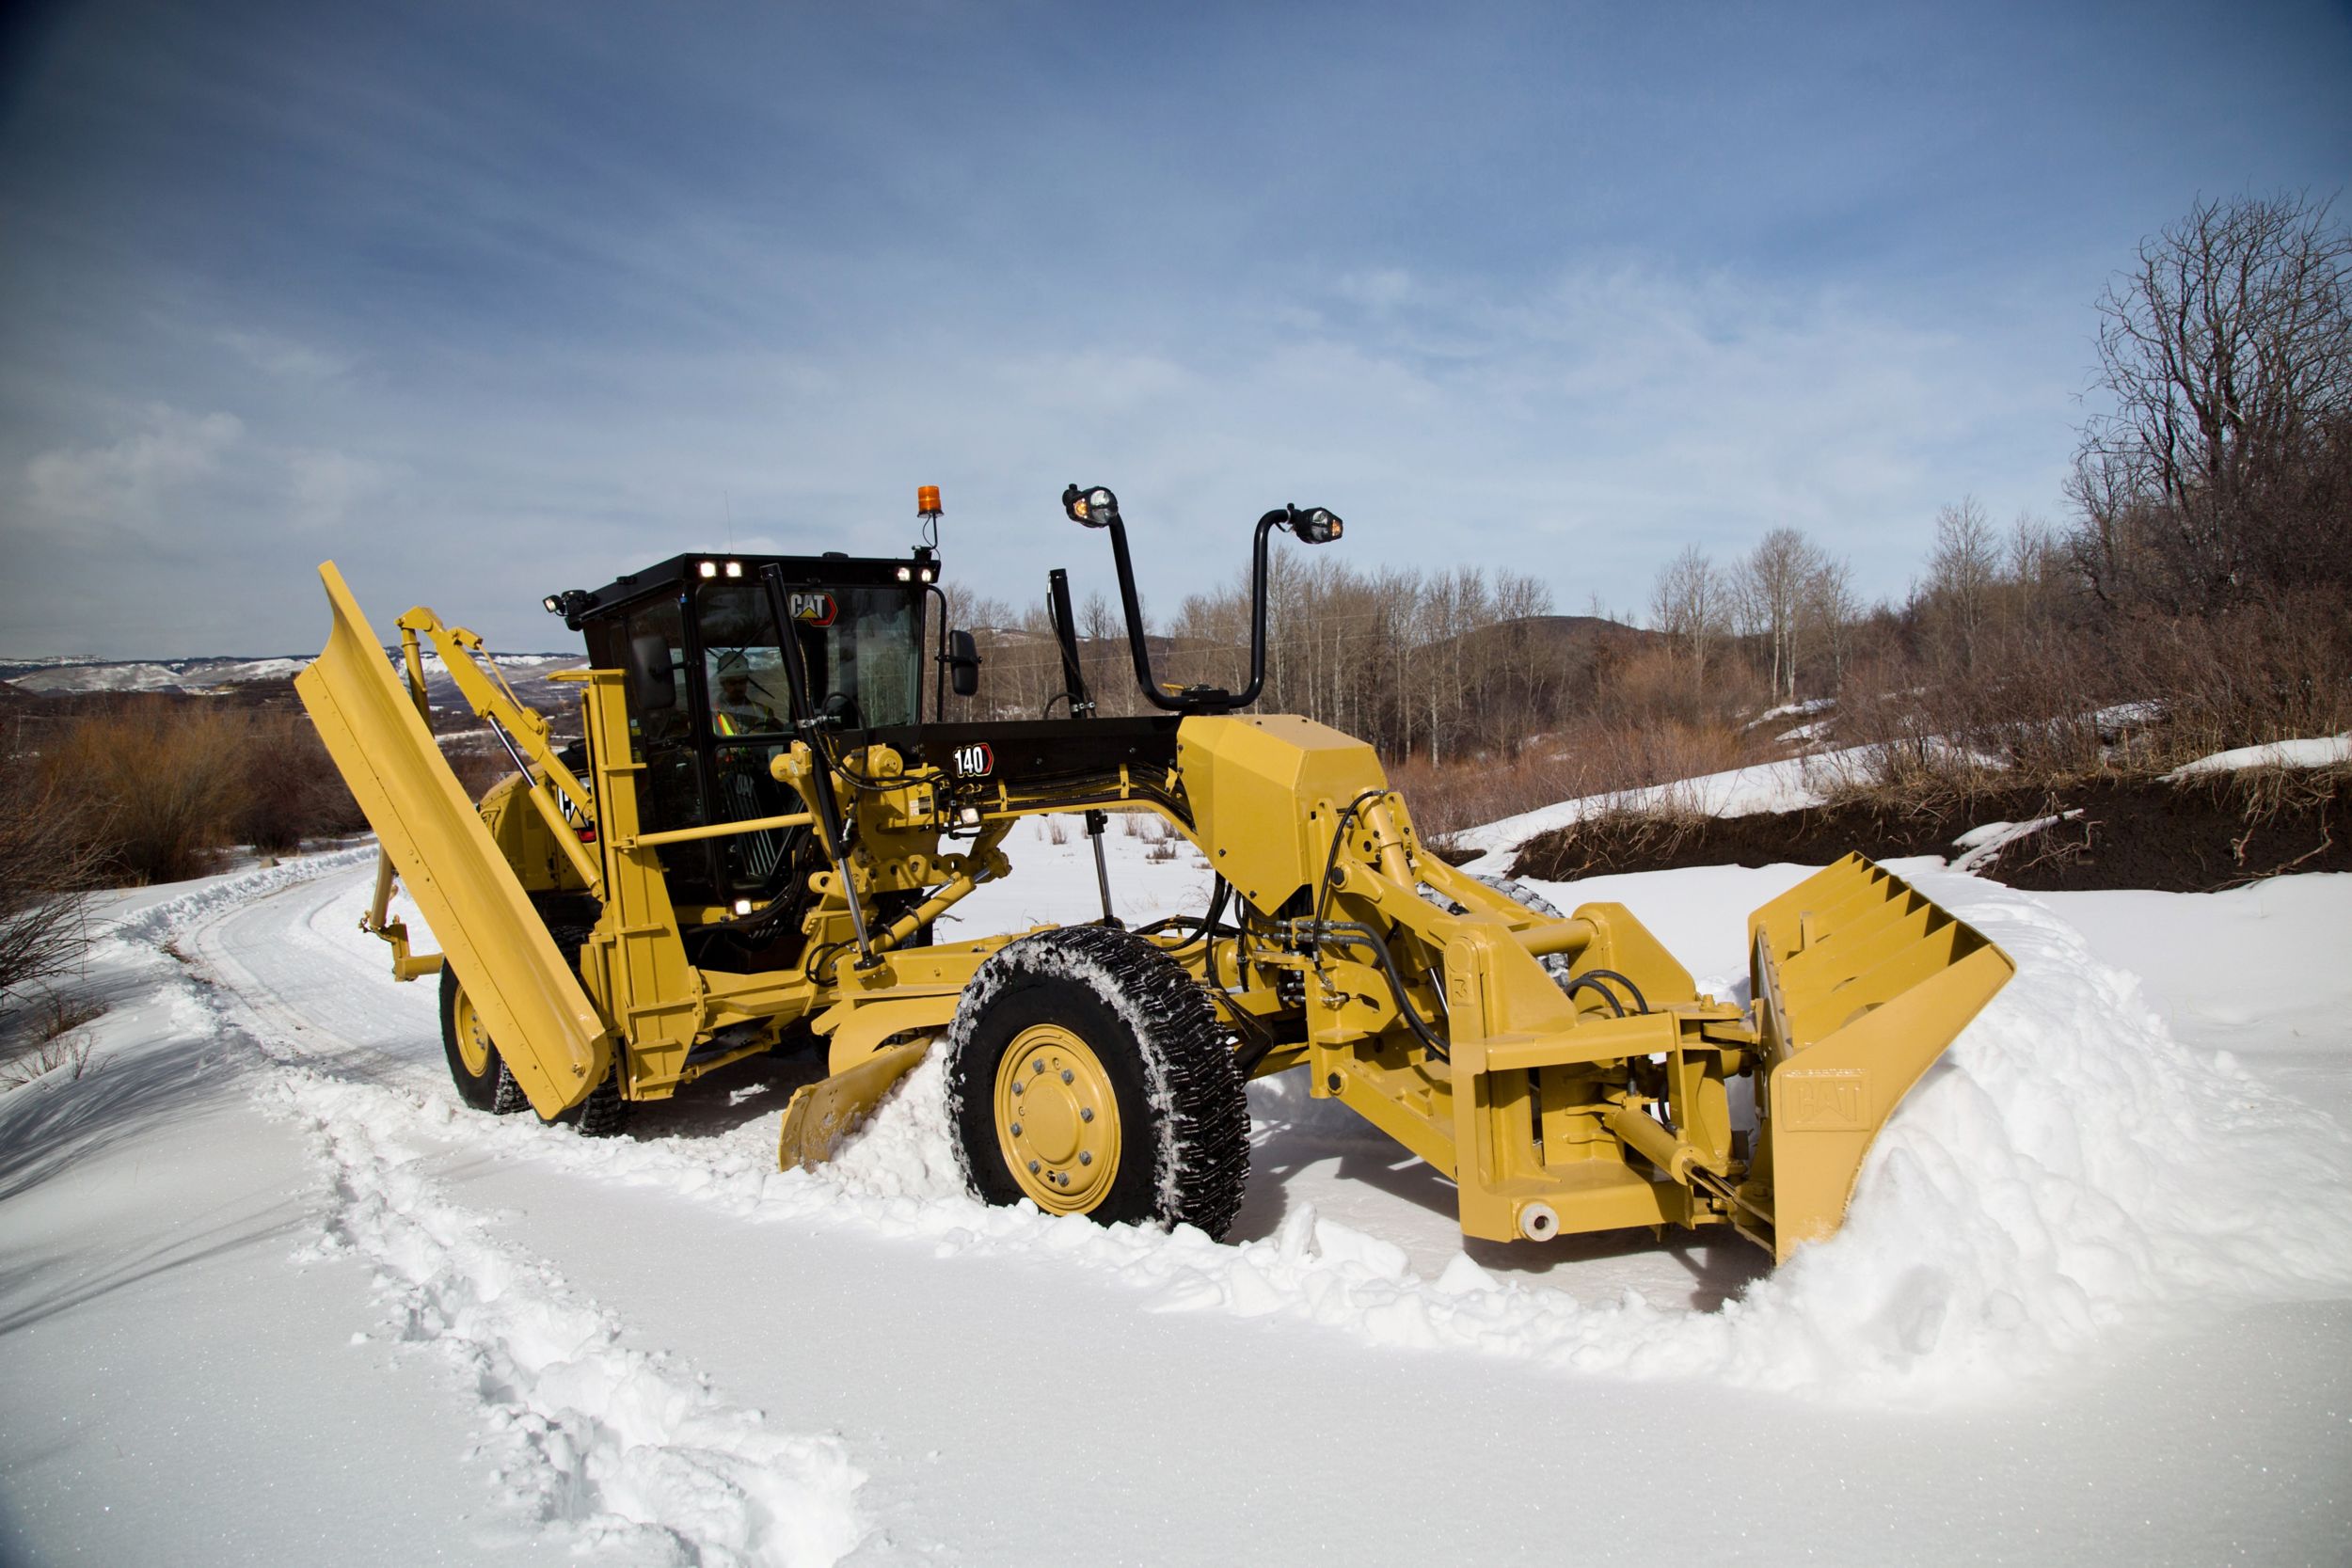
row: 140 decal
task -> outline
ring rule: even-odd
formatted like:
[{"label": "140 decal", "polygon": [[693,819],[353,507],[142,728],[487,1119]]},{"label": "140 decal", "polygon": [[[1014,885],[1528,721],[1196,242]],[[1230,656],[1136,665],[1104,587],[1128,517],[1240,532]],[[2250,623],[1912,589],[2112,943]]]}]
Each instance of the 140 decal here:
[{"label": "140 decal", "polygon": [[993,748],[986,742],[960,745],[953,751],[953,765],[956,772],[960,777],[971,778],[988,775],[993,768]]}]

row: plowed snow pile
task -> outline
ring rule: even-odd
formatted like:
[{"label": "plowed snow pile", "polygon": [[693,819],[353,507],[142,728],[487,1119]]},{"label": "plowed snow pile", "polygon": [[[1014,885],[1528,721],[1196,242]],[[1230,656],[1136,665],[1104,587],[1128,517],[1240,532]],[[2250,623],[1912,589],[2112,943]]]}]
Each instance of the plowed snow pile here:
[{"label": "plowed snow pile", "polygon": [[2272,1096],[2229,1060],[2194,1054],[2174,1041],[2132,976],[2096,961],[2078,934],[2031,897],[1967,878],[1945,877],[1927,890],[2009,951],[2019,974],[1908,1099],[1874,1148],[1843,1230],[1714,1313],[1661,1309],[1634,1295],[1595,1304],[1547,1287],[1500,1282],[1465,1256],[1434,1280],[1413,1275],[1398,1248],[1297,1210],[1271,1240],[1221,1248],[1200,1236],[1057,1225],[1028,1212],[982,1210],[961,1193],[936,1059],[913,1075],[834,1167],[774,1178],[767,1199],[811,1210],[858,1208],[887,1227],[936,1236],[944,1248],[1044,1248],[1152,1288],[1165,1307],[1306,1318],[1382,1343],[1459,1346],[1585,1370],[1711,1378],[1830,1395],[1946,1397],[1997,1385],[2047,1367],[2104,1331],[2258,1303],[2341,1295],[2352,1278],[2352,1142],[2325,1117]]}]

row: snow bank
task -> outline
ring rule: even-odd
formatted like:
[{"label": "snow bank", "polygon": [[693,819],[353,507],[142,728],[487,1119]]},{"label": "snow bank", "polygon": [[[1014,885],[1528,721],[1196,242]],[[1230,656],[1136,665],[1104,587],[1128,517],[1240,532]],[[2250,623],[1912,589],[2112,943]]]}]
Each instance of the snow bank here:
[{"label": "snow bank", "polygon": [[352,866],[373,862],[379,851],[372,842],[358,847],[282,860],[277,864],[200,879],[181,894],[173,895],[121,917],[105,934],[112,939],[137,945],[151,945],[165,942],[216,911],[250,902],[283,888],[306,882]]},{"label": "snow bank", "polygon": [[1718,817],[1790,811],[1821,804],[1841,769],[1859,767],[1870,748],[1851,749],[1748,767],[1662,784],[1572,800],[1498,820],[1454,836],[1457,847],[1507,855],[1535,834],[1567,826],[1599,811],[1674,807]]},{"label": "snow bank", "polygon": [[2352,763],[2352,734],[2333,736],[2282,741],[2221,752],[2196,759],[2163,776],[2169,782],[2207,774],[2270,767],[2314,768]]},{"label": "snow bank", "polygon": [[[1660,1307],[1630,1291],[1600,1302],[1492,1275],[1460,1255],[1433,1278],[1414,1272],[1402,1249],[1295,1206],[1274,1237],[1225,1246],[1192,1229],[1104,1228],[974,1202],[960,1178],[938,1058],[913,1072],[836,1162],[810,1172],[774,1169],[774,1121],[762,1117],[718,1134],[591,1142],[529,1118],[459,1118],[443,1092],[291,1072],[289,1089],[326,1139],[462,1136],[485,1152],[667,1191],[753,1220],[838,1226],[924,1243],[939,1256],[1037,1254],[1147,1291],[1152,1308],[1295,1321],[1378,1345],[1467,1350],[1547,1367],[1635,1377],[1699,1378],[1843,1402],[1942,1402],[1998,1391],[2053,1370],[2109,1339],[2255,1303],[2342,1298],[2352,1291],[2352,1145],[2328,1118],[2271,1095],[2228,1061],[2185,1051],[2148,1005],[2135,977],[2094,959],[2080,935],[2035,897],[1965,876],[1925,874],[1925,889],[2008,950],[2020,973],[1908,1099],[1872,1151],[1843,1229],[1713,1313]],[[396,1217],[423,1201],[403,1193],[379,1214],[365,1196],[342,1200],[344,1230],[381,1258],[391,1289],[457,1327],[458,1354],[532,1360],[493,1320],[471,1318],[476,1238],[440,1235],[441,1259],[411,1267]],[[371,1173],[354,1190],[393,1192],[363,1146],[334,1143],[335,1159]],[[571,1402],[584,1422],[605,1421],[602,1405]],[[624,1369],[605,1357],[596,1376],[617,1380]]]},{"label": "snow bank", "polygon": [[1044,1250],[1152,1291],[1158,1307],[1300,1319],[1385,1345],[1459,1347],[1579,1370],[1709,1379],[1834,1398],[1960,1399],[2050,1370],[2108,1335],[2259,1302],[2342,1297],[2352,1283],[2352,1143],[2327,1118],[2275,1098],[2231,1065],[2185,1051],[2143,1000],[2137,979],[2094,960],[2078,934],[2028,895],[1950,876],[1933,891],[2010,951],[2021,972],[1907,1101],[1873,1150],[1844,1228],[1714,1314],[1660,1308],[1635,1295],[1592,1304],[1549,1288],[1498,1281],[1463,1255],[1434,1280],[1414,1275],[1398,1248],[1296,1209],[1273,1239],[1227,1248],[1200,1236],[1057,1225],[1029,1211],[980,1209],[960,1193],[935,1062],[910,1078],[844,1160],[829,1169],[777,1178],[762,1199],[805,1214],[859,1211],[862,1222],[930,1237],[941,1250]]}]

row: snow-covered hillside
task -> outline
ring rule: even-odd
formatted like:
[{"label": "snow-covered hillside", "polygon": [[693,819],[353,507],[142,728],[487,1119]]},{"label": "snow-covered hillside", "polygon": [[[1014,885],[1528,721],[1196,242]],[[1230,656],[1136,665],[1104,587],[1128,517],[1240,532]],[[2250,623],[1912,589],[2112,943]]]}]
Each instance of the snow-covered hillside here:
[{"label": "snow-covered hillside", "polygon": [[[210,692],[244,683],[290,680],[313,655],[296,657],[197,657],[154,661],[87,661],[59,658],[0,661],[0,678],[23,690],[46,695],[146,691]],[[551,669],[584,665],[584,655],[575,654],[507,654],[491,656],[505,671],[540,677]],[[428,682],[438,698],[445,690],[453,695],[436,656],[426,656]]]},{"label": "snow-covered hillside", "polygon": [[[789,1078],[742,1070],[651,1112],[618,1144],[461,1110],[446,1082],[429,984],[398,986],[358,923],[372,863],[358,851],[117,898],[87,985],[111,999],[89,1070],[0,1097],[0,1558],[35,1562],[831,1562],[1635,1561],[1667,1549],[1714,1562],[2340,1561],[2352,1522],[2352,877],[2292,877],[2223,895],[2025,895],[1921,863],[1902,868],[2017,958],[2020,974],[1905,1103],[1867,1166],[1846,1230],[1774,1275],[1745,1243],[1609,1236],[1534,1247],[1462,1244],[1446,1182],[1289,1080],[1256,1085],[1250,1200],[1226,1243],[979,1208],[954,1181],[935,1068],[918,1072],[835,1166],[778,1174],[772,1142]],[[1629,903],[1717,991],[1740,992],[1744,914],[1804,869],[1661,872],[1545,891]],[[974,932],[1095,912],[1088,842],[1031,825],[1012,846],[1018,871],[957,911]],[[1206,867],[1113,829],[1114,879],[1131,919],[1199,906]]]}]

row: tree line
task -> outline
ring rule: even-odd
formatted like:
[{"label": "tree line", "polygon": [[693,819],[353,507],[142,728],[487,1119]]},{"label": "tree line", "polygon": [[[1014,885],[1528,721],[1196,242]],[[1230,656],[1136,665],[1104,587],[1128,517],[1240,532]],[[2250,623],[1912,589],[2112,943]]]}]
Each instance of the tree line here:
[{"label": "tree line", "polygon": [[[2326,200],[2286,196],[2204,201],[2145,243],[2100,299],[2093,403],[2065,492],[2066,521],[2022,516],[2001,525],[1967,495],[1937,512],[1920,573],[1900,600],[1864,601],[1848,562],[1793,527],[1769,528],[1750,549],[1723,562],[1690,545],[1659,570],[1641,626],[1555,614],[1550,586],[1528,573],[1358,567],[1339,559],[1277,554],[1270,567],[1266,686],[1262,710],[1301,712],[1372,741],[1391,762],[1443,770],[1468,761],[1516,766],[1532,736],[1609,754],[1623,782],[1751,754],[1777,730],[1745,739],[1758,711],[1833,698],[1845,738],[1965,736],[1995,750],[2045,749],[2049,765],[2092,766],[2104,753],[2094,716],[2101,702],[2151,696],[2173,715],[2182,746],[2247,743],[2352,722],[2352,241]],[[987,673],[971,716],[1044,713],[1063,684],[1045,607],[968,599],[950,605],[954,624],[977,627]],[[1240,578],[1149,621],[1156,677],[1236,688],[1247,676],[1248,584]],[[1076,614],[1086,677],[1104,713],[1143,712],[1116,607],[1097,594]]]}]

